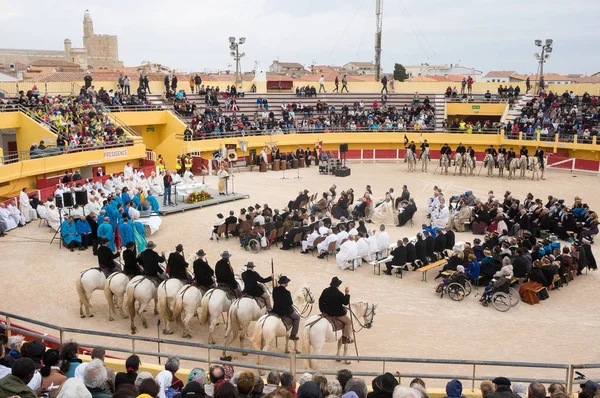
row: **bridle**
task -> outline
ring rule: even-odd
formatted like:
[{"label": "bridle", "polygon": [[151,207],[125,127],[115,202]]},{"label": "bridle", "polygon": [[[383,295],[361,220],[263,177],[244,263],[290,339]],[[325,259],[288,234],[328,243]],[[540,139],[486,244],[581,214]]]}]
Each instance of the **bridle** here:
[{"label": "bridle", "polygon": [[354,312],[351,306],[349,306],[349,308],[352,314],[358,323],[360,327],[361,328],[355,331],[358,332],[362,330],[363,328],[370,329],[372,326],[375,314],[375,305],[373,304],[369,305],[368,301],[366,304],[365,311],[361,318],[367,318],[369,322],[363,323],[365,324],[361,323],[360,319]]},{"label": "bridle", "polygon": [[313,295],[311,291],[308,287],[303,287],[302,290],[305,299],[305,303],[303,308],[300,312],[299,310],[295,305],[293,306],[295,310],[299,313],[300,317],[304,319],[308,317],[312,311],[313,305],[315,300]]}]

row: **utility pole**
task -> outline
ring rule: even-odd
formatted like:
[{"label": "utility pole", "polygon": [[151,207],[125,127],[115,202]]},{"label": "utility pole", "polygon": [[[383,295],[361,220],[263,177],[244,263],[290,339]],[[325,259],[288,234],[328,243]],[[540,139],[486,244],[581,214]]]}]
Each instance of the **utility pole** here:
[{"label": "utility pole", "polygon": [[246,37],[241,37],[237,43],[235,37],[229,37],[230,49],[230,55],[234,58],[235,62],[236,69],[235,76],[235,83],[236,89],[239,89],[242,83],[240,67],[240,62],[241,58],[245,56],[245,53],[239,53],[239,46],[244,44],[246,40]]},{"label": "utility pole", "polygon": [[383,4],[383,0],[376,0],[376,24],[375,47],[375,55],[376,73],[375,77],[376,81],[381,81],[381,53],[382,33],[383,11],[382,12]]}]

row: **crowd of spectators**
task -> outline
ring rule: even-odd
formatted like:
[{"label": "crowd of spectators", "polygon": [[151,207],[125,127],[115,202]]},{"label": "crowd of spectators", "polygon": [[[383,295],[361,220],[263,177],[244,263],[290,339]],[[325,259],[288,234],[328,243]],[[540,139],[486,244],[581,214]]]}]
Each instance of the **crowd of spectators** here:
[{"label": "crowd of spectators", "polygon": [[[2,345],[0,352],[0,394],[4,397],[36,398],[40,396],[57,398],[219,398],[429,398],[426,383],[421,378],[415,378],[406,385],[401,385],[399,381],[401,374],[397,372],[398,378],[388,372],[373,378],[370,392],[365,380],[354,376],[349,369],[339,370],[336,376],[328,377],[319,373],[312,374],[304,373],[298,380],[293,373],[271,371],[265,380],[249,370],[237,372],[228,364],[211,366],[208,372],[200,368],[193,368],[185,379],[180,379],[180,359],[172,355],[165,362],[164,369],[155,375],[145,371],[140,371],[141,361],[137,355],[132,355],[125,360],[125,372],[116,373],[105,364],[105,349],[98,347],[93,349],[90,362],[83,362],[79,357],[79,348],[76,342],[65,343],[57,349],[48,348],[39,340],[23,343],[21,336],[11,337],[10,342],[3,333],[0,337]],[[485,380],[479,385],[482,398],[569,398],[565,388],[561,383],[553,383],[547,388],[539,382],[532,382],[528,387],[521,383],[513,383],[505,377],[498,377],[493,380]],[[591,380],[580,386],[579,397],[584,398],[593,398],[598,396],[599,385]],[[446,384],[446,397],[451,398],[464,398],[462,383],[455,379]]]},{"label": "crowd of spectators", "polygon": [[523,108],[520,115],[513,124],[507,124],[504,129],[506,134],[511,137],[518,137],[519,133],[523,132],[523,139],[532,140],[540,134],[541,140],[553,141],[558,134],[560,141],[573,142],[576,135],[579,143],[592,143],[592,137],[598,135],[598,126],[600,119],[600,105],[596,96],[592,96],[587,92],[580,96],[566,90],[562,95],[549,91],[548,93],[544,92],[527,103]]}]

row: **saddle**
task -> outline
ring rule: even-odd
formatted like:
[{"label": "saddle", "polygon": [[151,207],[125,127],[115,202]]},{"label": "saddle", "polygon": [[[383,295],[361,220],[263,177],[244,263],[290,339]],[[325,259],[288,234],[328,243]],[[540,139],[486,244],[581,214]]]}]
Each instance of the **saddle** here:
[{"label": "saddle", "polygon": [[336,332],[343,329],[344,323],[339,320],[338,317],[334,317],[324,314],[320,314],[320,317],[314,321],[307,324],[306,326],[311,327],[313,326],[322,319],[326,319],[331,325],[333,329],[334,332]]},{"label": "saddle", "polygon": [[272,316],[277,318],[281,320],[285,327],[288,332],[290,331],[293,325],[293,320],[289,317],[285,316],[281,316],[277,314],[273,313],[269,313],[268,316]]},{"label": "saddle", "polygon": [[228,285],[224,285],[226,284],[219,283],[216,289],[219,289],[225,292],[226,296],[229,300],[233,300],[237,298],[237,295],[234,289],[233,289]]},{"label": "saddle", "polygon": [[262,309],[266,307],[266,302],[264,298],[260,296],[253,296],[246,294],[242,294],[242,298],[245,298],[243,297],[254,299],[260,309]]}]

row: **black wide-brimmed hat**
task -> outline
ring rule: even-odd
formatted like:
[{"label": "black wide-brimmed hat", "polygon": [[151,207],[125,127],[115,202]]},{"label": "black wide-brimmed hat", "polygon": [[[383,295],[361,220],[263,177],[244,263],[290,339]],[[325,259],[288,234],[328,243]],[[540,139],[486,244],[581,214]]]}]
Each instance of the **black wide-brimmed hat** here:
[{"label": "black wide-brimmed hat", "polygon": [[135,243],[131,241],[130,241],[126,243],[126,248],[131,248],[135,247]]},{"label": "black wide-brimmed hat", "polygon": [[196,254],[197,256],[202,257],[206,255],[206,254],[203,249],[200,249]]},{"label": "black wide-brimmed hat", "polygon": [[255,266],[255,265],[252,261],[249,261],[248,263],[247,261],[246,268],[254,268]]},{"label": "black wide-brimmed hat", "polygon": [[291,281],[287,276],[283,275],[279,278],[278,283],[280,285],[281,285],[289,283]]},{"label": "black wide-brimmed hat", "polygon": [[232,256],[228,251],[224,251],[220,256],[225,259],[230,258]]},{"label": "black wide-brimmed hat", "polygon": [[152,241],[149,241],[146,246],[147,249],[152,249],[156,248],[156,244]]},{"label": "black wide-brimmed hat", "polygon": [[330,286],[333,287],[339,287],[342,283],[342,281],[337,277],[333,277],[330,283]]}]

